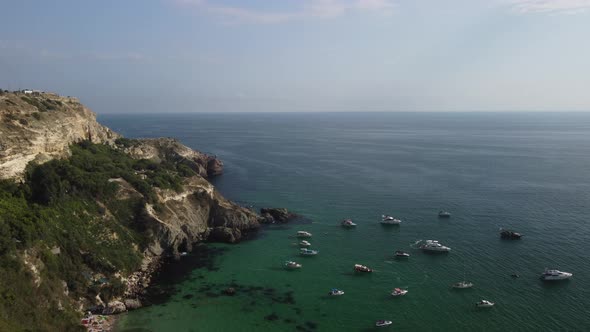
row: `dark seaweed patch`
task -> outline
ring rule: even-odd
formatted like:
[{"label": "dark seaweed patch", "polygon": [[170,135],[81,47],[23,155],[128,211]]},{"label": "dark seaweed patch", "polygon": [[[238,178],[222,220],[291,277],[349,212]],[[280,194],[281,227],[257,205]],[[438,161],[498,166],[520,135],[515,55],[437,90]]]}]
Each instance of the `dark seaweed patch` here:
[{"label": "dark seaweed patch", "polygon": [[317,323],[311,321],[307,321],[306,323],[305,321],[305,326],[306,326],[310,329],[316,329],[317,327]]},{"label": "dark seaweed patch", "polygon": [[279,317],[275,312],[274,314],[274,312],[264,317],[265,320],[270,321],[274,321],[280,318]]}]

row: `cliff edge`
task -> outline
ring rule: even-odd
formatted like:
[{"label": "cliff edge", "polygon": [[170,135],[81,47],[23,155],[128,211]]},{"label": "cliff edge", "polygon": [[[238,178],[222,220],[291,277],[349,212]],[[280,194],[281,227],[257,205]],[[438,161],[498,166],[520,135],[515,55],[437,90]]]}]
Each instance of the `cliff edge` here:
[{"label": "cliff edge", "polygon": [[80,103],[78,99],[70,97],[65,97],[49,93],[24,94],[20,93],[2,93],[0,97],[0,179],[21,177],[28,163],[32,161],[40,163],[56,158],[68,157],[70,153],[69,146],[73,143],[84,140],[88,140],[94,143],[109,143],[120,136],[98,123],[95,114]]}]

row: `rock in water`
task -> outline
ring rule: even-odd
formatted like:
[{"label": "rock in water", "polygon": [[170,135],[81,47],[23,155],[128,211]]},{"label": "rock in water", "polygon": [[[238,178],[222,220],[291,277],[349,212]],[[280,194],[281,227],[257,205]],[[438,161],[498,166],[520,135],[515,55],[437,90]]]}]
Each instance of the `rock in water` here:
[{"label": "rock in water", "polygon": [[287,222],[291,219],[295,217],[295,214],[291,213],[285,208],[261,208],[260,212],[262,216],[262,222],[265,223],[281,222],[282,223]]},{"label": "rock in water", "polygon": [[119,301],[111,301],[113,302],[109,302],[107,307],[103,310],[103,314],[108,315],[116,314],[124,312],[127,310],[125,305],[123,302]]},{"label": "rock in water", "polygon": [[125,299],[124,302],[124,304],[127,310],[132,310],[140,308],[142,306],[141,302],[137,299]]},{"label": "rock in water", "polygon": [[211,177],[223,174],[223,162],[215,157],[216,156],[208,156],[207,165],[207,174],[210,178]]}]

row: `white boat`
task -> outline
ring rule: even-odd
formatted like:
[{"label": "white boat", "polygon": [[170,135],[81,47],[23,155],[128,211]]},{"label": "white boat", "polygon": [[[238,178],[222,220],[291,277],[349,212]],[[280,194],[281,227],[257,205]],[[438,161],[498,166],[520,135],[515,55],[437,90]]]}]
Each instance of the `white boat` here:
[{"label": "white boat", "polygon": [[408,292],[408,290],[397,288],[396,288],[392,291],[391,295],[395,297],[400,296],[406,295]]},{"label": "white boat", "polygon": [[473,283],[466,281],[461,281],[452,285],[453,288],[460,289],[464,289],[471,288],[473,287]]},{"label": "white boat", "polygon": [[335,289],[332,289],[329,293],[330,296],[339,296],[344,295],[344,291],[334,288]]},{"label": "white boat", "polygon": [[289,269],[298,269],[302,267],[302,265],[296,262],[292,261],[288,261],[285,263],[285,267]]},{"label": "white boat", "polygon": [[297,233],[297,237],[303,238],[307,238],[312,237],[312,234],[306,231],[298,231]]},{"label": "white boat", "polygon": [[402,251],[395,251],[394,255],[397,257],[404,258],[410,257],[410,254],[406,252]]},{"label": "white boat", "polygon": [[346,219],[342,221],[341,224],[342,227],[348,227],[346,228],[356,227],[357,225],[351,220],[353,219]]},{"label": "white boat", "polygon": [[435,252],[447,252],[451,251],[451,248],[443,245],[438,242],[439,241],[433,240],[427,240],[422,244],[421,244],[419,248],[426,251]]},{"label": "white boat", "polygon": [[545,281],[552,281],[565,280],[570,278],[574,275],[572,273],[560,271],[555,269],[545,269],[544,273],[541,275],[541,279]]},{"label": "white boat", "polygon": [[386,225],[399,225],[401,222],[401,220],[400,220],[388,215],[382,215],[382,219],[380,222],[381,224]]},{"label": "white boat", "polygon": [[302,240],[299,244],[300,247],[307,247],[311,246],[311,243],[305,240]]},{"label": "white boat", "polygon": [[438,212],[438,217],[441,218],[449,218],[451,217],[451,213],[447,211],[442,211],[442,210]]},{"label": "white boat", "polygon": [[378,320],[377,322],[376,320],[375,326],[378,327],[384,327],[388,326],[392,324],[392,321],[384,320]]},{"label": "white boat", "polygon": [[482,300],[478,302],[475,304],[477,307],[484,308],[490,308],[494,306],[495,304],[496,303],[487,300],[483,300],[482,298]]},{"label": "white boat", "polygon": [[354,271],[361,272],[371,272],[374,271],[370,268],[366,266],[359,264],[355,264],[354,267]]},{"label": "white boat", "polygon": [[301,248],[300,250],[300,254],[306,256],[311,256],[319,254],[317,250],[313,250],[305,248]]}]

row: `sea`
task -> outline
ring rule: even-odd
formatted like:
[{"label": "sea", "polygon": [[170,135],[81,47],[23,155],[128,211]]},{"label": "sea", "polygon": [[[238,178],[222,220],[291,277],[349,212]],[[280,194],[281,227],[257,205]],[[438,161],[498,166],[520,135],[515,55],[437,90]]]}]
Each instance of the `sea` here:
[{"label": "sea", "polygon": [[[210,180],[225,197],[252,208],[285,207],[302,216],[291,223],[266,226],[250,239],[237,244],[204,244],[178,261],[169,262],[157,276],[149,306],[120,316],[116,327],[118,332],[179,331],[446,331],[590,331],[590,261],[587,248],[590,242],[590,113],[480,112],[450,113],[359,113],[347,113],[101,114],[98,121],[128,137],[175,137],[190,147],[219,157],[225,164],[225,174]],[[428,239],[437,240],[453,249],[448,254],[428,254],[417,249],[415,242]],[[300,257],[296,231],[311,231],[312,249],[320,250],[318,256]],[[543,282],[539,278],[546,267],[574,273],[571,281]],[[512,229],[525,235],[519,240],[501,240],[500,228]],[[403,220],[399,226],[383,226],[379,222],[384,213]],[[375,269],[371,274],[353,273],[353,264],[363,264]],[[462,290],[453,289],[450,285],[462,280],[472,281],[474,287]],[[295,260],[304,266],[291,272],[283,267],[286,260]],[[497,303],[492,309],[476,308],[475,303],[483,299]],[[358,226],[352,229],[342,228],[339,221],[350,217]],[[409,290],[405,296],[391,297],[391,290],[397,287]],[[395,259],[395,250],[409,251],[409,259]],[[376,320],[391,320],[391,327],[375,328]],[[451,212],[451,219],[441,219],[436,215],[441,209]],[[328,296],[332,287],[344,290],[344,296]],[[229,286],[237,291],[232,297],[223,293]]]}]

